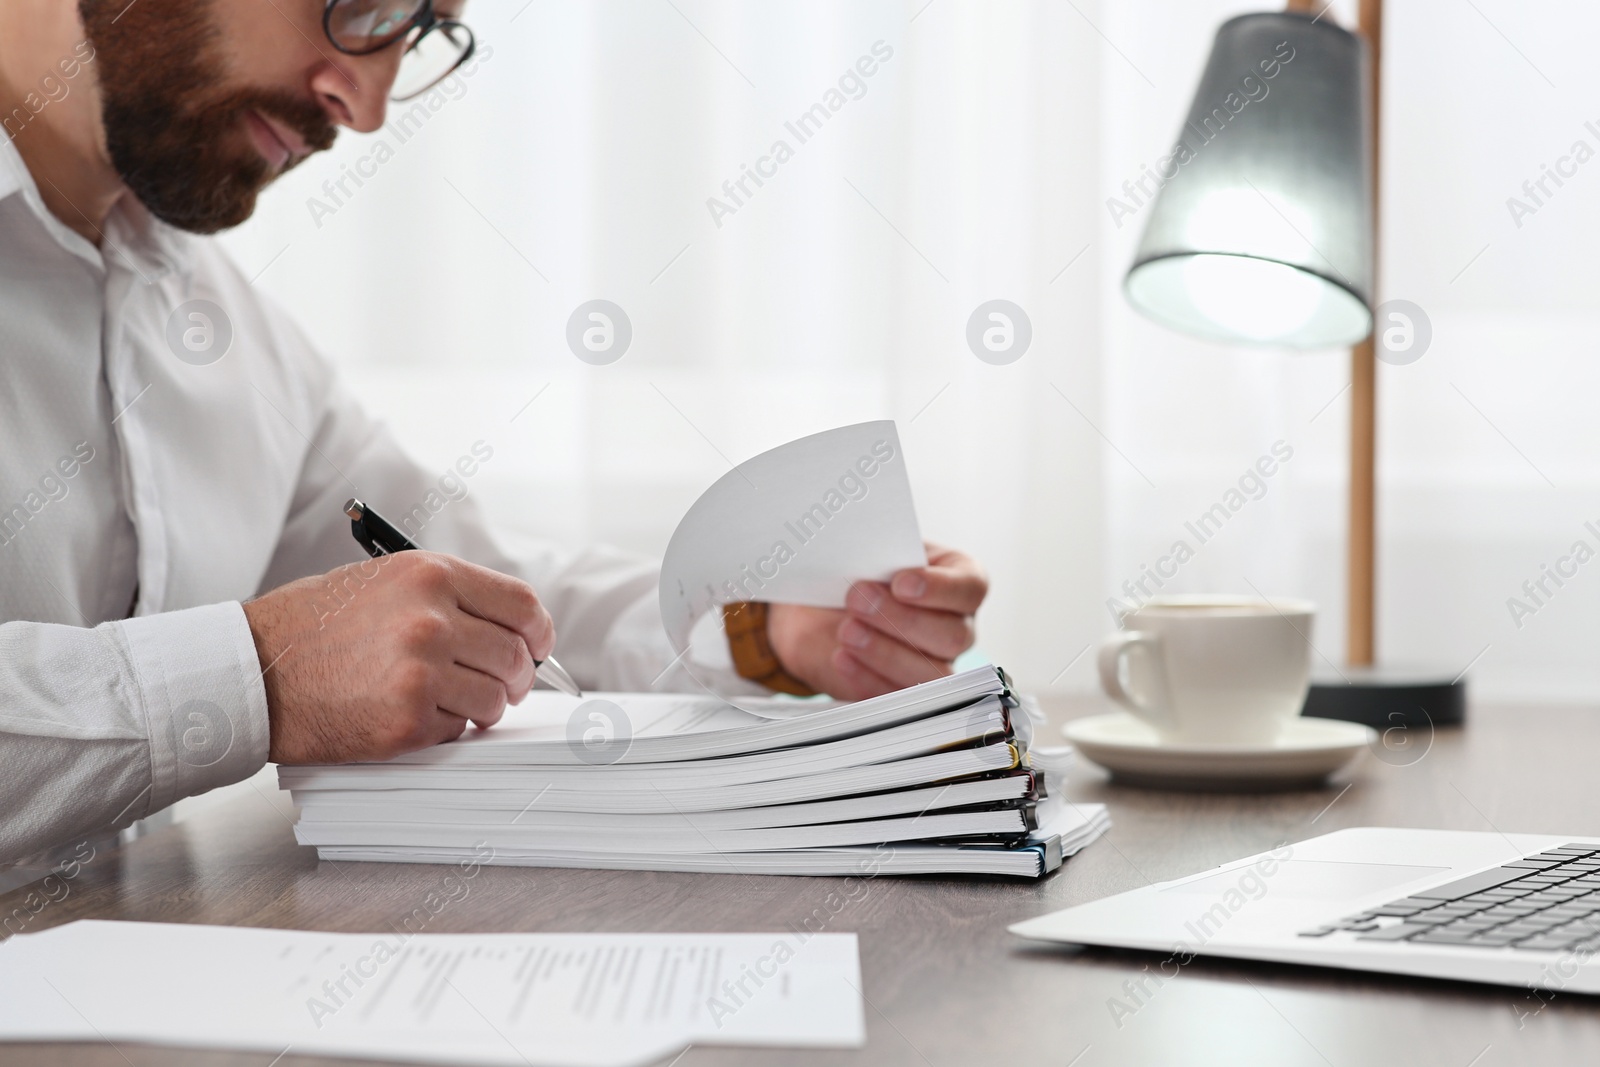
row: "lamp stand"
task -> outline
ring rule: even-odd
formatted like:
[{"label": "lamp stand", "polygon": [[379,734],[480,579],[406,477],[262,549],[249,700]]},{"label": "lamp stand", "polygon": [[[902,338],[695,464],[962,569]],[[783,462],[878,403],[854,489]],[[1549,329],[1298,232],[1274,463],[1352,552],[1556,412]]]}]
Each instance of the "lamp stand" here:
[{"label": "lamp stand", "polygon": [[[1347,562],[1346,668],[1315,675],[1303,714],[1359,722],[1384,730],[1455,724],[1465,721],[1465,671],[1452,677],[1448,672],[1425,668],[1378,665],[1375,661],[1376,461],[1376,335],[1381,326],[1375,319],[1373,332],[1351,349],[1351,404]],[[1369,46],[1369,93],[1372,110],[1373,298],[1376,304],[1380,266],[1380,181],[1383,0],[1359,0],[1358,30]],[[1314,0],[1289,0],[1289,11],[1311,12],[1317,5]]]}]

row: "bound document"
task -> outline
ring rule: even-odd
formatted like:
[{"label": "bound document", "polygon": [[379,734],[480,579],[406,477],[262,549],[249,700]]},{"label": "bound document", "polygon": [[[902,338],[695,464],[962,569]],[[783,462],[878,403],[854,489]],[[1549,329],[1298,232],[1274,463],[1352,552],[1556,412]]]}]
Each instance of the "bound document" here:
[{"label": "bound document", "polygon": [[301,810],[296,836],[329,860],[454,863],[464,860],[510,865],[821,875],[969,872],[1038,877],[1106,830],[1104,806],[1064,804],[1050,798],[1047,780],[1030,753],[1031,721],[1001,670],[984,667],[854,704],[819,704],[812,710],[771,719],[706,696],[600,693],[583,699],[537,690],[492,730],[472,730],[459,741],[381,763],[280,768],[279,779]]}]

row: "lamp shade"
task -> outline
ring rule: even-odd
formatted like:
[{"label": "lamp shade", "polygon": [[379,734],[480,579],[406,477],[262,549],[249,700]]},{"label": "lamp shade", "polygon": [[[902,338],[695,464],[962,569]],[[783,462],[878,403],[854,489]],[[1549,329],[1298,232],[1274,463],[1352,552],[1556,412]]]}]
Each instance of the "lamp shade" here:
[{"label": "lamp shade", "polygon": [[1124,187],[1130,209],[1140,190],[1157,185],[1138,251],[1125,283],[1128,299],[1140,312],[1174,329],[1213,340],[1308,348],[1350,345],[1368,336],[1372,325],[1373,236],[1368,55],[1363,40],[1338,26],[1290,12],[1270,12],[1235,17],[1221,26],[1177,144],[1134,184]]}]

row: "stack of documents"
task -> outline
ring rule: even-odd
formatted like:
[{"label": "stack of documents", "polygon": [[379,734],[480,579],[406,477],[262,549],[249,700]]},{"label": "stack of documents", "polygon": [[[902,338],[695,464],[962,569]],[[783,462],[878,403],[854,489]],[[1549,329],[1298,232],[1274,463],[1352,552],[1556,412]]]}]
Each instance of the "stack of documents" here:
[{"label": "stack of documents", "polygon": [[1030,722],[999,669],[984,667],[869,700],[840,706],[777,701],[757,715],[708,697],[653,694],[596,694],[584,700],[538,690],[490,731],[471,731],[459,741],[381,763],[279,768],[280,782],[301,809],[295,835],[325,859],[814,875],[860,875],[969,872],[1038,877],[1102,833],[1109,824],[1103,805],[1070,805],[1048,797],[1045,779],[1029,762]]}]

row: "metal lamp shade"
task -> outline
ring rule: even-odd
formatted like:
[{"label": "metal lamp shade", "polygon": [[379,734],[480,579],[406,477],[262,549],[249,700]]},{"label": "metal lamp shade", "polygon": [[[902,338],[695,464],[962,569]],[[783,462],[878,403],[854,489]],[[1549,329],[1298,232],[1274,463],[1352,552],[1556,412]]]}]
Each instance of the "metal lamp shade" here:
[{"label": "metal lamp shade", "polygon": [[1371,301],[1373,233],[1368,55],[1363,40],[1337,26],[1302,15],[1276,12],[1239,16],[1222,25],[1177,144],[1129,193],[1158,184],[1136,258],[1124,284],[1129,301],[1143,314],[1179,331],[1214,340],[1307,348],[1349,345],[1367,337],[1372,325]]}]

